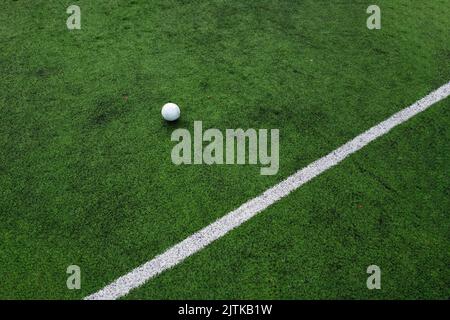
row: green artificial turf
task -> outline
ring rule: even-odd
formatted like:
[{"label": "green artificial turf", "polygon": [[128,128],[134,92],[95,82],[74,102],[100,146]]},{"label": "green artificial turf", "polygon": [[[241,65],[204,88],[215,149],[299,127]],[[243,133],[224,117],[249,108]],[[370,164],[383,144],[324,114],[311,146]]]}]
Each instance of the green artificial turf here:
[{"label": "green artificial turf", "polygon": [[[448,183],[450,176],[448,168],[450,160],[448,113],[450,101],[446,101],[382,138],[281,201],[172,270],[165,273],[129,294],[126,299],[333,299],[446,299],[450,297],[449,240],[450,220],[447,213],[450,203]],[[367,290],[367,267],[374,264],[381,268],[381,290]]]},{"label": "green artificial turf", "polygon": [[[446,0],[421,1],[417,0],[377,1],[382,9],[382,30],[371,31],[366,28],[366,1],[168,1],[120,0],[76,1],[82,12],[82,30],[68,31],[66,25],[68,1],[7,1],[0,12],[0,298],[78,299],[88,295],[195,232],[286,177],[450,80],[450,3]],[[187,261],[133,292],[128,298],[449,298],[449,270],[449,120],[447,100],[407,123],[289,196]],[[260,166],[174,166],[171,161],[171,132],[177,128],[193,128],[193,120],[202,120],[204,128],[276,128],[280,130],[280,172],[274,176],[260,176]],[[372,263],[382,267],[383,290],[376,292],[365,289],[365,268]],[[160,107],[170,100],[182,106],[182,118],[171,126],[161,120]],[[66,289],[66,268],[74,263],[82,269],[82,290]]]}]

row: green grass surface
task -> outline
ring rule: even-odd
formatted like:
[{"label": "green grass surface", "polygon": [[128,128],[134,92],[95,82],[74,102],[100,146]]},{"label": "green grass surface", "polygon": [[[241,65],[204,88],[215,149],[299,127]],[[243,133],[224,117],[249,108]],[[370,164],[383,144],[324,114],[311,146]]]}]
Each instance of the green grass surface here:
[{"label": "green grass surface", "polygon": [[[369,31],[366,27],[366,1],[128,1],[76,1],[82,11],[82,31],[68,31],[66,25],[68,1],[6,1],[0,13],[0,298],[82,298],[187,237],[259,193],[450,80],[450,3],[445,0],[421,1],[379,0],[383,15],[383,30]],[[449,298],[449,231],[449,104],[448,99],[387,135],[193,257],[130,294],[131,298]],[[172,131],[178,127],[192,129],[194,120],[202,120],[205,128],[280,128],[280,172],[275,176],[259,176],[259,166],[174,166],[170,159]],[[383,290],[376,292],[365,290],[366,269],[369,264],[379,264],[383,273]],[[182,119],[174,126],[161,121],[160,107],[169,100],[182,106]],[[82,268],[82,290],[66,290],[66,268],[73,263]]]},{"label": "green grass surface", "polygon": [[[450,224],[448,213],[450,202],[448,184],[449,148],[450,130],[448,126],[448,112],[442,110],[450,107],[448,100],[381,139],[289,196],[187,261],[131,293],[126,299],[246,299],[250,297],[264,299],[444,299],[450,297],[449,270],[450,253],[448,249]],[[382,290],[367,290],[367,267],[373,263],[381,267]]]}]

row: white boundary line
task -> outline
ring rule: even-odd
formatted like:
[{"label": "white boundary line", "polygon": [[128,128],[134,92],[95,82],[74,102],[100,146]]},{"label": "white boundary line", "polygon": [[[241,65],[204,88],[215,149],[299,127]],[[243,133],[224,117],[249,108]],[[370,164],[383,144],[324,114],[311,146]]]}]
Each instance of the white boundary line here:
[{"label": "white boundary line", "polygon": [[176,265],[250,219],[260,212],[325,171],[336,165],[353,153],[359,150],[371,142],[387,133],[393,128],[432,106],[450,95],[450,82],[449,82],[419,101],[395,114],[386,120],[371,128],[322,158],[312,163],[266,191],[255,198],[245,203],[235,210],[231,212],[170,248],[166,251],[121,277],[97,292],[85,298],[87,300],[110,300],[120,298],[162,272]]}]

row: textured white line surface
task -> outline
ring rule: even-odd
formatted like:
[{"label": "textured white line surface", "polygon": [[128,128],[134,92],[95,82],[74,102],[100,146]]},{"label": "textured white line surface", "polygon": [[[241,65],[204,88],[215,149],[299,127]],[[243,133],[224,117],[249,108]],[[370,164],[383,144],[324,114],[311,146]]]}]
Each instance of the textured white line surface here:
[{"label": "textured white line surface", "polygon": [[160,255],[147,262],[121,277],[97,292],[85,298],[87,300],[110,300],[120,298],[162,272],[176,265],[253,217],[257,214],[309,181],[340,162],[353,153],[357,151],[379,137],[387,133],[393,128],[421,112],[450,95],[450,82],[419,101],[395,114],[386,120],[371,128],[332,152],[302,169],[257,197],[245,203],[238,208],[172,247]]}]

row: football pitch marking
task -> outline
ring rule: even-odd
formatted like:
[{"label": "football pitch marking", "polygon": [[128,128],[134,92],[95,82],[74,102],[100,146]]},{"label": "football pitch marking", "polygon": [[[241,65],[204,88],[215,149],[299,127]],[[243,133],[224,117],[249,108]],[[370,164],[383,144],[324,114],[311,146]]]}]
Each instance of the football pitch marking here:
[{"label": "football pitch marking", "polygon": [[111,300],[119,298],[127,294],[132,290],[142,285],[152,278],[166,270],[173,267],[242,224],[301,186],[327,170],[335,166],[352,154],[388,132],[395,127],[405,122],[414,116],[424,111],[436,103],[450,96],[450,82],[449,82],[412,105],[396,113],[386,120],[376,125],[325,156],[315,161],[253,199],[249,200],[238,208],[219,219],[170,248],[166,251],[121,277],[97,292],[85,298],[85,300]]}]

